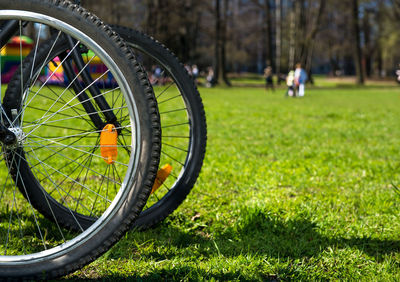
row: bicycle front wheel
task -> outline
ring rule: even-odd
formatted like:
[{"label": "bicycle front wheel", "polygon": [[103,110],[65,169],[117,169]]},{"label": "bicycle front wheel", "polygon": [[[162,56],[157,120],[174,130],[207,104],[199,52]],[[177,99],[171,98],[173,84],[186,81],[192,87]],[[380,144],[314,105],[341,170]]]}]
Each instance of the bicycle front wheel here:
[{"label": "bicycle front wheel", "polygon": [[[111,247],[130,226],[145,204],[156,175],[160,150],[160,129],[158,112],[154,95],[145,75],[126,46],[115,33],[94,16],[67,1],[19,0],[8,1],[0,0],[0,20],[12,20],[16,22],[17,69],[3,99],[4,111],[0,119],[17,138],[14,144],[2,144],[0,171],[2,180],[0,214],[0,277],[48,278],[66,274],[92,261]],[[108,78],[112,83],[107,87],[102,88],[98,96],[103,97],[107,107],[99,105],[97,97],[86,95],[90,86],[81,82],[82,71],[71,62],[70,69],[75,72],[72,80],[61,76],[58,71],[66,65],[76,50],[86,50],[91,54],[85,66],[90,66],[89,62],[97,62],[96,76],[94,83],[106,84]],[[26,52],[23,39],[26,34],[33,34],[34,43],[30,43],[32,64],[22,62]],[[69,216],[67,224],[53,209],[47,195],[51,195]],[[74,44],[61,53],[55,53],[59,40],[66,36],[72,37]],[[43,41],[52,43],[45,58],[38,56],[38,52],[44,45]],[[116,138],[112,143],[102,142],[107,127]],[[73,216],[77,213],[91,219],[87,224]],[[33,206],[33,202],[42,202],[42,207]],[[108,120],[110,111],[116,119]],[[78,227],[71,231],[70,222]],[[37,64],[40,59],[40,68],[31,67]],[[81,87],[78,93],[72,86]],[[41,214],[42,210],[49,211],[45,216]],[[93,117],[102,122],[95,124]]]}]

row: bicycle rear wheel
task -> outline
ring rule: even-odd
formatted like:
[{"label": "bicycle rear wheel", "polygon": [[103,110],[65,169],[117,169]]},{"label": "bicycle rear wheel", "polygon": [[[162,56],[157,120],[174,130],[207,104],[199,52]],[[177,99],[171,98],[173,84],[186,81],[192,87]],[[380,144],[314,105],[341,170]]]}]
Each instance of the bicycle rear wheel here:
[{"label": "bicycle rear wheel", "polygon": [[[2,182],[1,188],[0,223],[0,277],[48,278],[66,274],[92,261],[111,247],[130,226],[143,207],[151,190],[157,170],[160,147],[160,132],[159,117],[153,92],[144,74],[131,53],[119,37],[98,19],[81,8],[67,1],[19,0],[8,1],[0,0],[0,20],[16,20],[18,24],[19,46],[19,63],[18,70],[4,95],[3,104],[6,113],[1,116],[3,122],[17,137],[17,143],[10,145],[2,145],[0,170]],[[97,60],[103,69],[96,82],[100,82],[106,74],[114,84],[112,88],[101,92],[117,117],[113,130],[118,136],[120,143],[110,145],[101,143],[103,130],[93,126],[91,117],[97,113],[98,117],[106,123],[106,113],[97,106],[93,96],[85,100],[80,99],[82,92],[69,91],[73,81],[65,81],[49,88],[45,87],[53,78],[60,79],[57,72],[67,60],[68,56],[78,49],[89,50],[92,54],[89,60]],[[37,51],[46,37],[55,36],[51,50],[39,69],[30,68],[22,62],[25,51],[21,40],[29,29],[34,30],[33,57],[32,67],[37,58]],[[67,229],[68,225],[55,213],[44,191],[53,197],[69,215],[68,219],[80,227],[73,231]],[[77,42],[59,57],[53,57],[53,50],[65,33]],[[43,207],[34,207],[31,191],[41,187]],[[103,153],[102,149],[111,147],[119,153],[109,160]],[[92,219],[86,226],[74,217],[75,212]],[[91,102],[97,112],[88,112],[84,105]],[[39,213],[43,208],[50,212],[46,217]],[[76,81],[81,76],[75,65]],[[36,83],[44,76],[43,84]]]},{"label": "bicycle rear wheel", "polygon": [[206,149],[207,134],[206,119],[203,103],[194,81],[185,68],[170,50],[154,39],[138,31],[124,27],[112,25],[113,29],[120,35],[133,50],[140,63],[143,65],[149,76],[154,76],[152,67],[157,66],[160,70],[160,74],[151,80],[157,100],[160,114],[162,131],[162,149],[159,171],[164,166],[170,166],[171,171],[168,177],[154,189],[145,206],[134,226],[143,229],[151,228],[162,221],[175,210],[185,199],[195,184],[201,170]]}]

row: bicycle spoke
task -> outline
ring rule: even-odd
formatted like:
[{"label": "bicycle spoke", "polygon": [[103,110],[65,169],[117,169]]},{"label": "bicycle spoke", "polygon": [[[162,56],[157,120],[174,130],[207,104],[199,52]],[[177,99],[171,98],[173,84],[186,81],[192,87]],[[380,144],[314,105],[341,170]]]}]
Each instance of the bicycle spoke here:
[{"label": "bicycle spoke", "polygon": [[[95,80],[89,85],[74,97],[70,100],[55,113],[50,115],[45,121],[45,122],[55,115],[57,113],[66,107],[67,104],[68,106],[70,102],[71,102],[78,97],[91,86],[99,80],[103,76],[109,72],[109,70],[108,70],[98,78]],[[27,135],[31,134],[34,131],[39,127],[35,127],[37,128],[32,129]],[[45,113],[39,121],[45,118]],[[50,106],[49,110],[51,110],[54,105],[54,104],[51,106]],[[63,93],[65,93],[65,91],[59,96],[62,97]],[[73,51],[72,49],[69,54]]]},{"label": "bicycle spoke", "polygon": [[176,124],[164,126],[162,126],[162,129],[174,127],[177,127],[186,125],[190,125],[190,124],[189,122],[185,122],[185,123]]},{"label": "bicycle spoke", "polygon": [[[55,215],[53,210],[47,198],[44,190],[42,190],[42,195],[43,193],[44,198],[46,201],[47,206],[48,206],[54,220],[57,226],[57,228],[64,242],[66,242],[66,240],[56,216]],[[36,173],[34,172],[36,171],[32,171],[36,178],[38,178]],[[30,164],[29,160],[23,159],[25,160]]]},{"label": "bicycle spoke", "polygon": [[[63,191],[66,192],[60,187],[59,187],[49,175],[46,168],[42,165],[42,167],[48,177],[48,179],[54,186],[59,188]],[[68,211],[69,210],[71,215],[74,219],[81,230],[81,231],[85,231],[84,230],[81,226],[79,222],[76,218],[74,214],[73,214],[71,209],[70,209],[67,204]],[[65,200],[60,191],[57,189],[58,192],[63,201],[64,203],[65,201]],[[37,157],[34,151],[32,151],[35,156],[33,157],[40,162],[40,161]],[[24,158],[22,156],[18,156],[22,159]],[[27,193],[26,188],[23,189],[25,189],[25,193]],[[41,162],[41,164],[45,164],[46,163]],[[47,165],[48,167],[52,168],[51,166]],[[29,202],[29,199],[28,200]]]},{"label": "bicycle spoke", "polygon": [[[83,119],[84,117],[97,114],[97,112],[93,113],[90,113],[74,116],[67,118],[56,120],[48,121],[48,118],[44,123],[39,123],[40,119],[32,122],[27,125],[24,125],[23,128],[25,129],[33,127],[36,127],[30,131],[27,135],[28,136],[35,130],[44,124],[52,123],[69,120],[78,118],[82,118]],[[108,112],[115,110],[116,109],[111,109],[103,111],[103,113]],[[58,112],[56,112],[52,115],[58,114]],[[48,122],[46,123],[47,120]]]},{"label": "bicycle spoke", "polygon": [[[82,183],[83,183],[85,186],[86,182],[88,176],[89,170],[86,170],[86,173],[84,179]],[[89,162],[87,166],[90,167],[93,159],[93,157],[94,156],[90,155],[88,157]],[[78,199],[78,201],[80,201],[83,193],[83,188],[81,188],[80,193]],[[77,205],[75,208],[75,213],[77,210]],[[95,150],[93,149],[92,153],[94,153]],[[98,140],[99,142],[99,139]]]},{"label": "bicycle spoke", "polygon": [[[91,167],[86,167],[82,164],[78,162],[78,161],[68,157],[68,156],[65,155],[55,151],[47,147],[44,147],[50,151],[54,152],[54,154],[58,154],[57,155],[66,159],[81,166],[86,168],[92,172],[96,173],[94,174],[102,175],[103,178],[104,176],[104,174],[99,173],[101,172],[94,171],[96,170],[89,168]],[[83,154],[87,155],[90,152],[84,152]],[[116,183],[120,185],[123,183]],[[60,170],[55,170],[58,171]]]},{"label": "bicycle spoke", "polygon": [[[75,49],[79,43],[79,40],[76,45],[72,48],[70,52],[64,59],[58,67],[57,65],[57,67],[46,80],[45,82],[27,103],[23,102],[25,101],[25,95],[26,94],[22,95],[23,106],[24,105],[21,112],[16,116],[14,123],[21,114],[21,119],[23,122],[23,115],[25,112],[26,107],[31,103],[36,96],[43,88],[51,78],[62,65],[62,64],[69,56]],[[53,105],[49,108],[49,110],[51,109]],[[23,87],[21,90],[22,91]],[[61,94],[60,97],[62,96]],[[39,78],[39,75],[38,76]]]},{"label": "bicycle spoke", "polygon": [[[102,174],[101,174],[102,176],[100,184],[98,190],[96,194],[95,200],[93,202],[91,211],[89,216],[92,216],[93,214],[93,210],[97,202],[98,196],[100,192],[100,191],[105,179],[105,176],[106,174],[108,179],[108,175],[110,167],[111,166],[106,166],[105,172]],[[107,194],[106,192],[106,196],[107,198]],[[108,190],[108,185],[107,188]]]},{"label": "bicycle spoke", "polygon": [[[53,140],[57,140],[62,139],[75,137],[82,136],[86,136],[90,134],[100,133],[103,131],[101,130],[94,130],[96,131],[87,132],[79,134],[75,134],[64,136],[50,137],[46,139],[42,137],[35,135],[28,136],[31,138],[39,138],[50,141],[51,142],[56,142]],[[128,125],[130,126],[117,127],[115,128],[116,130],[126,128],[132,126]],[[28,137],[27,135],[26,137]]]},{"label": "bicycle spoke", "polygon": [[[44,168],[45,170],[44,165],[49,168],[56,171],[61,175],[66,177],[73,182],[86,189],[94,194],[99,196],[110,203],[112,202],[110,200],[103,197],[104,196],[99,195],[94,191],[88,187],[78,182],[74,179],[67,175],[66,175],[60,171],[56,170],[55,168],[50,165],[46,163],[41,162],[35,155],[34,158],[41,163],[43,168]],[[46,174],[48,175],[47,171],[46,169]],[[54,182],[53,184],[55,184]]]},{"label": "bicycle spoke", "polygon": [[158,105],[162,104],[169,101],[173,100],[179,97],[181,97],[181,94],[180,94],[178,95],[177,95],[162,101],[158,101]]},{"label": "bicycle spoke", "polygon": [[160,112],[160,115],[162,115],[174,113],[183,111],[187,111],[189,109],[185,108],[181,108],[181,109],[170,110],[168,111]]},{"label": "bicycle spoke", "polygon": [[186,165],[170,155],[166,153],[162,150],[162,152],[161,150],[162,154],[166,155],[168,157],[178,163],[182,166],[184,166]]},{"label": "bicycle spoke", "polygon": [[[27,201],[28,201],[30,209],[33,215],[35,224],[37,228],[45,250],[47,249],[46,244],[39,225],[37,217],[29,197],[28,197]],[[21,177],[19,167],[20,169],[20,164],[21,158],[18,159],[19,162],[17,166],[18,167],[17,172],[15,184],[15,189],[18,185],[18,181],[20,181],[22,185],[23,189],[27,196],[27,190],[24,182],[22,178]],[[12,165],[15,161],[15,155],[20,155],[15,151],[12,152],[13,156]]]},{"label": "bicycle spoke", "polygon": [[188,150],[174,146],[163,142],[162,144],[163,146],[167,146],[173,148],[184,152],[186,153],[190,152]]},{"label": "bicycle spoke", "polygon": [[166,94],[166,92],[171,86],[175,84],[174,82],[171,82],[168,87],[166,87],[159,95],[158,94],[156,98],[159,99],[165,92]]}]

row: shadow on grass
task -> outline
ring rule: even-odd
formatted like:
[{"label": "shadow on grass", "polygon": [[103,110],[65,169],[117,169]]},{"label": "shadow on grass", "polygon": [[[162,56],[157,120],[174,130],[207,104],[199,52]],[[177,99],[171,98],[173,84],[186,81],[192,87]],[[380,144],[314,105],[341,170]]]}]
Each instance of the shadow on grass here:
[{"label": "shadow on grass", "polygon": [[[231,228],[231,232],[225,232],[221,237],[221,243],[226,235],[237,233],[238,239],[234,245],[232,254],[245,250],[249,251],[256,254],[264,254],[273,257],[297,259],[315,256],[329,247],[344,248],[356,248],[379,261],[383,260],[384,255],[400,252],[400,241],[370,238],[357,238],[359,237],[346,238],[334,236],[330,237],[325,236],[318,232],[318,228],[317,224],[309,219],[305,218],[282,219],[275,214],[271,214],[260,209],[254,208],[244,210],[241,217],[235,226]],[[229,246],[225,251],[230,252]]]},{"label": "shadow on grass", "polygon": [[[241,270],[227,271],[215,271],[209,272],[198,268],[187,266],[174,266],[173,269],[157,269],[148,274],[139,276],[131,276],[112,274],[100,279],[84,279],[83,281],[158,281],[203,281],[206,279],[211,279],[211,281],[255,281],[255,279],[251,279],[244,277]],[[258,275],[258,281],[279,281],[277,275]],[[63,278],[59,280],[70,281],[74,281],[75,279]],[[80,278],[79,281],[82,281]]]},{"label": "shadow on grass", "polygon": [[[142,251],[137,254],[137,259],[148,261],[162,261],[166,259],[171,259],[177,256],[184,261],[190,261],[195,263],[194,258],[201,256],[203,260],[221,256],[228,258],[251,255],[260,255],[272,258],[287,259],[291,260],[315,257],[328,248],[348,248],[357,249],[379,261],[385,260],[384,255],[400,252],[400,241],[357,237],[347,238],[335,236],[325,236],[318,232],[319,228],[316,223],[309,219],[297,215],[298,218],[286,219],[258,208],[244,208],[235,224],[229,227],[222,232],[212,236],[206,233],[208,227],[183,229],[165,223],[154,229],[144,232],[132,232],[107,254],[107,259],[135,259],[135,249],[145,248],[150,245],[147,251]],[[233,280],[238,279],[245,281],[246,277],[242,277],[242,270],[233,268],[223,269],[214,268],[211,272],[195,266],[191,263],[183,266],[178,264],[171,268],[154,269],[146,275],[129,277],[133,280],[148,280],[152,281],[167,280],[181,280],[184,276],[194,280],[199,279]],[[261,277],[261,272],[256,279],[267,281],[275,281],[279,278],[274,275]],[[126,279],[124,275],[112,274],[101,279],[105,280]],[[133,241],[136,247],[132,246]]]},{"label": "shadow on grass", "polygon": [[[263,255],[274,258],[285,258],[296,259],[316,256],[329,247],[336,248],[355,248],[374,258],[378,261],[382,261],[385,255],[400,252],[400,241],[363,237],[353,237],[347,238],[335,236],[326,236],[318,232],[319,228],[316,223],[306,218],[283,219],[277,215],[255,208],[248,209],[244,208],[235,224],[229,227],[223,232],[212,236],[206,233],[207,228],[190,229],[186,230],[165,224],[155,229],[140,233],[130,233],[127,242],[121,242],[121,246],[110,252],[112,258],[131,255],[123,252],[128,246],[130,240],[134,239],[139,246],[150,240],[157,246],[165,246],[164,253],[152,252],[147,254],[154,259],[176,255],[176,249],[169,252],[169,245],[182,250],[196,245],[196,251],[200,252],[204,257],[211,257],[221,255],[228,257],[235,257],[242,254]],[[190,256],[190,252],[185,252]]]}]

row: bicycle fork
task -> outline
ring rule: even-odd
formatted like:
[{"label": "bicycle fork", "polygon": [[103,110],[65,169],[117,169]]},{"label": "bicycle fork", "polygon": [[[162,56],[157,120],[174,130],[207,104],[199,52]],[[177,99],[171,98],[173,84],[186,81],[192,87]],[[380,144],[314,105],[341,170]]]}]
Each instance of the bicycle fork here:
[{"label": "bicycle fork", "polygon": [[[98,130],[102,130],[106,124],[113,124],[119,133],[120,131],[120,125],[117,120],[117,118],[106,100],[103,96],[95,81],[86,67],[80,52],[81,48],[74,48],[76,45],[76,41],[69,36],[66,36],[70,48],[72,53],[72,60],[67,60],[65,62],[63,68],[68,79],[72,82],[72,86],[76,94],[78,99],[82,104],[85,110]],[[74,79],[75,73],[72,65],[72,61],[75,63],[79,73],[86,88],[83,88],[79,81]],[[94,100],[103,115],[104,115],[106,122],[103,121],[98,112],[90,100]],[[88,90],[92,98],[87,95],[85,90]]]}]

